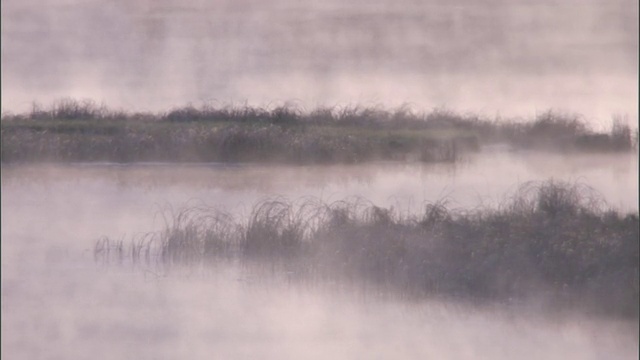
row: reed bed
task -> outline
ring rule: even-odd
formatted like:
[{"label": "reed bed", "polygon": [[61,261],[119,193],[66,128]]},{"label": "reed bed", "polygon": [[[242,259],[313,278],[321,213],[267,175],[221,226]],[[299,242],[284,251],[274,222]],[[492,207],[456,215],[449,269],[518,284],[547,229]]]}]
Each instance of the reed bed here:
[{"label": "reed bed", "polygon": [[122,240],[100,239],[95,246],[96,259],[103,262],[113,259],[138,265],[170,267],[174,265],[214,264],[227,261],[266,266],[307,282],[342,281],[358,282],[412,297],[443,297],[467,301],[492,303],[541,301],[562,308],[578,309],[613,316],[638,317],[639,245],[638,214],[622,214],[609,208],[594,191],[586,186],[550,180],[546,182],[525,184],[501,206],[469,211],[449,209],[444,202],[426,204],[420,214],[401,213],[393,208],[380,208],[362,198],[327,203],[312,198],[292,202],[279,198],[266,200],[255,205],[246,220],[238,220],[229,214],[205,207],[188,208],[169,216],[165,230],[125,244]]},{"label": "reed bed", "polygon": [[513,119],[488,119],[473,115],[461,115],[447,110],[435,110],[428,113],[416,112],[407,107],[387,110],[377,107],[339,107],[308,110],[287,106],[264,108],[245,106],[199,107],[188,106],[161,113],[132,113],[109,109],[91,102],[63,99],[46,110],[35,104],[29,113],[1,115],[1,162],[88,161],[133,162],[140,161],[330,163],[350,163],[374,160],[414,160],[428,162],[454,162],[488,144],[505,143],[516,149],[532,149],[550,151],[587,151],[596,152],[629,151],[637,149],[638,136],[622,118],[614,118],[610,133],[590,130],[580,116],[548,111],[526,122]]}]

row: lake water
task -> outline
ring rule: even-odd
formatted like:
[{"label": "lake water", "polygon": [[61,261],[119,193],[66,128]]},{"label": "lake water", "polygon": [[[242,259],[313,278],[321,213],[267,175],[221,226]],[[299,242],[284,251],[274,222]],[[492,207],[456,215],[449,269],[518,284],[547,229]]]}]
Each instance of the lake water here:
[{"label": "lake water", "polygon": [[329,358],[548,359],[637,359],[638,339],[637,324],[579,315],[555,318],[544,317],[535,312],[515,313],[502,309],[471,308],[458,304],[393,299],[340,286],[292,283],[280,278],[247,273],[233,266],[176,269],[170,272],[94,263],[93,246],[100,236],[122,239],[162,228],[161,210],[203,203],[243,216],[258,199],[278,195],[294,200],[311,195],[329,202],[359,195],[379,205],[417,212],[424,203],[446,199],[450,207],[466,209],[500,204],[523,182],[553,178],[592,185],[615,209],[638,212],[638,155],[559,155],[487,149],[459,164],[375,163],[347,166],[315,166],[192,164],[138,164],[2,165],[2,355],[14,359],[85,359],[141,358],[158,359],[262,358],[267,359]]},{"label": "lake water", "polygon": [[[636,359],[638,355],[638,325],[580,315],[554,318],[499,309],[471,308],[457,304],[387,298],[337,285],[288,283],[285,279],[249,274],[233,266],[179,269],[169,272],[94,263],[93,248],[97,238],[126,239],[163,228],[162,212],[204,202],[242,217],[256,201],[271,196],[285,196],[293,201],[309,195],[329,202],[356,195],[403,212],[419,212],[425,202],[445,201],[450,208],[468,209],[499,205],[524,182],[554,178],[591,185],[616,209],[638,212],[638,154],[564,156],[492,149],[454,166],[407,163],[378,163],[348,166],[287,166],[199,164],[142,164],[2,165],[1,356],[12,359],[494,359]],[[517,0],[430,0],[320,1],[258,0],[2,0],[1,5],[1,111],[30,112],[34,101],[46,107],[60,97],[89,98],[115,109],[162,112],[188,104],[272,106],[290,103],[305,111],[320,106],[380,106],[388,108],[406,104],[419,112],[444,107],[460,113],[472,112],[494,118],[531,117],[550,109],[582,114],[586,122],[597,129],[607,127],[613,115],[619,115],[636,128],[638,109],[638,0],[535,1]]]}]

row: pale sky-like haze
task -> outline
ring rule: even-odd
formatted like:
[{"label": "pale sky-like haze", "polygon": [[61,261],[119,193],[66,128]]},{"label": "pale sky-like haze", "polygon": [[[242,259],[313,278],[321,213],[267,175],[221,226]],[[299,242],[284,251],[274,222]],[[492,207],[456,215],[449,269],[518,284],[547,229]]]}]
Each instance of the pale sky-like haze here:
[{"label": "pale sky-like haze", "polygon": [[164,111],[188,104],[246,104],[260,106],[288,103],[307,109],[319,106],[354,105],[394,107],[407,104],[420,111],[442,106],[458,112],[473,112],[491,116],[533,116],[550,108],[584,115],[588,121],[609,123],[612,115],[624,115],[637,120],[638,68],[638,2],[634,0],[596,1],[423,1],[218,1],[23,1],[2,1],[2,110],[14,112],[29,110],[33,101],[45,105],[64,97],[94,100],[105,105],[126,110]]}]

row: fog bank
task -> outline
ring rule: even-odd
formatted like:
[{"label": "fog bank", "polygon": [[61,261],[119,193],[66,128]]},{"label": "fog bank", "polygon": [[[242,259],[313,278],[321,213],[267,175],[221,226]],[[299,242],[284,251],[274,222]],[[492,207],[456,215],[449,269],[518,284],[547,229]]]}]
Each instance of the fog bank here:
[{"label": "fog bank", "polygon": [[2,1],[2,111],[28,110],[33,101],[46,105],[61,97],[89,98],[123,109],[162,111],[189,103],[246,103],[257,106],[291,102],[304,107],[354,104],[396,106],[407,103],[417,108],[447,107],[462,112],[472,111],[493,116],[531,116],[550,108],[582,113],[592,122],[608,121],[614,113],[637,119],[638,71],[638,2],[633,0],[565,2],[487,1],[480,3],[461,0],[453,2],[436,0],[428,2],[402,1],[349,2],[231,1],[83,1]]}]

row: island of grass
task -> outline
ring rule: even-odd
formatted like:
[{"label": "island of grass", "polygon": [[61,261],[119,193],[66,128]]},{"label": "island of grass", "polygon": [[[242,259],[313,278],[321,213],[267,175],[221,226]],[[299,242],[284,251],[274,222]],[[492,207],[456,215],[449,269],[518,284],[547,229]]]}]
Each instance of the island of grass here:
[{"label": "island of grass", "polygon": [[166,228],[162,231],[138,236],[126,241],[104,237],[95,243],[94,256],[99,263],[116,262],[167,270],[176,265],[203,265],[229,262],[257,266],[261,274],[267,269],[304,282],[345,282],[369,286],[377,293],[387,291],[400,296],[415,298],[441,298],[479,304],[541,305],[544,311],[582,311],[612,317],[637,319],[639,295],[639,222],[637,213],[622,213],[609,208],[601,197],[586,185],[549,180],[524,184],[502,207],[467,210],[451,210],[442,202],[425,204],[422,214],[402,214],[392,208],[382,208],[362,199],[327,203],[309,198],[294,202],[281,198],[270,199],[256,204],[246,220],[207,206],[191,207],[166,215]]},{"label": "island of grass", "polygon": [[1,121],[1,159],[3,163],[22,162],[270,162],[298,164],[331,163],[353,163],[375,160],[409,160],[427,162],[455,162],[466,153],[477,151],[484,145],[500,143],[515,149],[529,149],[573,152],[577,151],[608,152],[630,151],[637,148],[638,134],[621,121],[614,121],[610,132],[594,132],[579,116],[546,112],[529,121],[487,119],[473,115],[461,115],[441,110],[417,114],[405,108],[390,110],[358,107],[336,108],[321,108],[305,111],[291,107],[262,108],[229,106],[218,108],[204,106],[200,108],[189,106],[158,114],[114,111],[89,101],[61,100],[46,110],[34,105],[30,112],[21,114],[3,114]]}]

